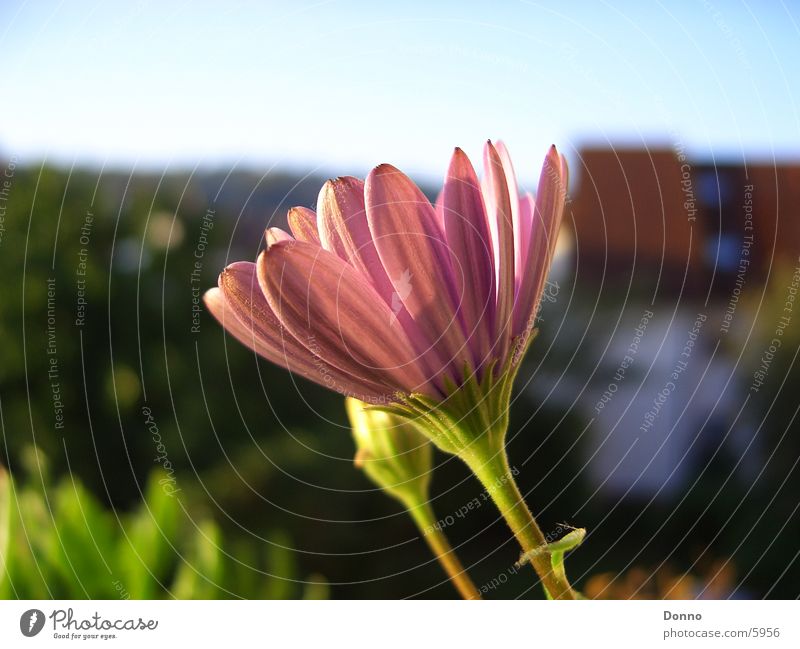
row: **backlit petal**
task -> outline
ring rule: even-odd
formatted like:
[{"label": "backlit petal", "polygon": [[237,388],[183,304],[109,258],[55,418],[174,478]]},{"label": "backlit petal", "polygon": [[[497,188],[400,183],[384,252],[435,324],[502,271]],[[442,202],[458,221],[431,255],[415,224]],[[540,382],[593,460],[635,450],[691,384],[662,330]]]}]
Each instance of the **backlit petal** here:
[{"label": "backlit petal", "polygon": [[502,163],[508,189],[511,211],[513,227],[514,253],[514,260],[515,278],[518,278],[524,263],[524,250],[521,244],[524,238],[523,234],[524,224],[521,218],[521,209],[519,192],[515,172],[508,150],[503,142],[498,141],[495,146]]},{"label": "backlit petal", "polygon": [[476,174],[466,154],[457,148],[452,157],[441,198],[441,206],[447,243],[453,258],[452,265],[457,297],[460,305],[460,313],[473,353],[474,367],[478,367],[488,360],[491,348],[495,313],[495,271],[491,237],[479,182]]},{"label": "backlit petal", "polygon": [[265,240],[267,247],[268,247],[280,241],[291,240],[294,238],[282,229],[275,227],[266,228],[265,235]]},{"label": "backlit petal", "polygon": [[486,176],[485,187],[485,198],[493,240],[495,261],[496,285],[495,356],[504,359],[509,348],[513,321],[513,309],[515,288],[514,269],[514,248],[512,210],[509,196],[508,185],[500,156],[491,142],[487,142],[484,151],[484,163]]},{"label": "backlit petal", "polygon": [[359,381],[335,368],[326,366],[287,332],[281,326],[265,299],[256,278],[256,265],[249,262],[238,262],[228,267],[219,277],[219,288],[210,289],[204,296],[204,302],[211,313],[231,335],[255,352],[272,362],[282,366],[303,377],[343,394],[351,395],[362,394],[367,395],[367,400],[373,401],[385,399],[389,392],[386,388],[370,381]]},{"label": "backlit petal", "polygon": [[305,207],[293,207],[289,211],[287,216],[288,224],[294,238],[300,241],[319,244],[320,240],[316,222],[316,215],[314,211]]},{"label": "backlit petal", "polygon": [[567,172],[566,163],[553,145],[546,156],[541,174],[534,206],[530,243],[519,284],[519,289],[515,306],[514,323],[514,335],[530,332],[534,325],[539,302],[550,265],[564,211],[566,195]]},{"label": "backlit petal", "polygon": [[317,216],[321,242],[322,246],[349,263],[370,281],[386,303],[390,305],[393,286],[383,267],[373,241],[367,220],[364,195],[364,182],[359,179],[351,177],[343,177],[327,181],[319,194]]},{"label": "backlit petal", "polygon": [[276,244],[260,255],[258,262],[258,278],[268,302],[283,325],[304,345],[329,364],[354,376],[390,386],[399,391],[432,393],[416,361],[416,354],[403,331],[390,329],[394,314],[361,274],[333,253],[311,244],[291,241]]},{"label": "backlit petal", "polygon": [[382,263],[394,286],[393,304],[405,306],[413,320],[428,342],[430,350],[438,357],[438,366],[433,367],[433,372],[450,371],[454,380],[460,380],[465,362],[472,361],[454,303],[455,287],[448,252],[432,206],[428,200],[409,178],[390,165],[380,165],[369,174],[366,183],[367,219]]}]

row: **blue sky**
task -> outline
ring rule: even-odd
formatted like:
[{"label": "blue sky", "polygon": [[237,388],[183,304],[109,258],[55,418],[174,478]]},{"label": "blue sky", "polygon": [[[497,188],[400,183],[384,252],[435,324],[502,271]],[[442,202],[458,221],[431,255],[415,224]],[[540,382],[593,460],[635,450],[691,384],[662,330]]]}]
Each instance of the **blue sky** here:
[{"label": "blue sky", "polygon": [[441,177],[453,146],[459,145],[476,157],[485,138],[503,138],[509,145],[521,177],[531,182],[551,141],[570,155],[586,143],[677,145],[704,159],[800,157],[800,9],[783,2],[518,2],[387,3],[334,1],[310,2],[72,2],[3,2],[0,14],[3,95],[0,104],[0,153],[25,160],[149,166],[223,165],[235,162],[264,168],[274,164],[304,171],[320,168],[333,174],[362,173],[385,160],[419,176]]}]

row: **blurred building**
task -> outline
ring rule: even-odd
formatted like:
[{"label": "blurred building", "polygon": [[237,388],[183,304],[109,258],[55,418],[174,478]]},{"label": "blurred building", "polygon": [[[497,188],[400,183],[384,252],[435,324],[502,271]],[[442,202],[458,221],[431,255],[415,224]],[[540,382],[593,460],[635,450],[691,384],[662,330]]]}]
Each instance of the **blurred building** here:
[{"label": "blurred building", "polygon": [[797,261],[800,242],[800,164],[768,165],[716,165],[696,162],[671,149],[582,149],[577,172],[579,185],[572,202],[578,274],[587,278],[654,275],[660,291],[679,291],[690,294],[727,293],[739,269],[742,245],[749,246],[749,280],[760,279],[766,275],[772,262],[781,258]]},{"label": "blurred building", "polygon": [[720,344],[736,330],[749,330],[753,320],[738,300],[747,290],[760,290],[778,262],[797,266],[800,253],[800,165],[712,165],[691,160],[678,150],[610,149],[581,150],[571,205],[576,284],[586,302],[595,304],[588,321],[574,323],[566,337],[580,341],[594,367],[577,368],[561,379],[559,396],[567,403],[577,403],[589,425],[586,464],[592,483],[613,496],[667,497],[681,493],[709,464],[726,457],[745,481],[763,452],[751,421],[736,415],[752,380],[752,368]]}]

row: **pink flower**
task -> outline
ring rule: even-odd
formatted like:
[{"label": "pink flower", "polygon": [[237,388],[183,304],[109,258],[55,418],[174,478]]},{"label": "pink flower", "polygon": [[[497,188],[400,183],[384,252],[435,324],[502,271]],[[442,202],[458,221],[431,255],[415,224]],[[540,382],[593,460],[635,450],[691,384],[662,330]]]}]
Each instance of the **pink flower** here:
[{"label": "pink flower", "polygon": [[291,208],[288,217],[291,235],[273,227],[266,231],[267,247],[255,263],[237,262],[227,267],[219,277],[219,286],[205,293],[206,306],[228,332],[260,355],[304,377],[336,391],[373,404],[391,403],[412,394],[436,403],[473,378],[480,386],[516,364],[530,337],[564,209],[567,180],[566,163],[553,146],[544,161],[536,197],[519,194],[511,162],[504,144],[487,142],[484,153],[485,176],[481,184],[467,156],[458,148],[453,154],[441,194],[434,207],[410,179],[388,163],[376,167],[364,181],[347,176],[326,182],[320,193],[316,212],[302,207]]}]

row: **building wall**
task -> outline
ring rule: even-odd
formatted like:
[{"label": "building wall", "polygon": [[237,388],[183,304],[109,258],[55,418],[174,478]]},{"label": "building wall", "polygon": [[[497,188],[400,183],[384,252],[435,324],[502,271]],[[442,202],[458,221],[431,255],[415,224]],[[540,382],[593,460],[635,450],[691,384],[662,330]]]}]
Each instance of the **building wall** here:
[{"label": "building wall", "polygon": [[800,253],[800,165],[768,166],[750,166],[747,171],[748,180],[753,186],[753,194],[755,229],[754,245],[765,271],[774,254],[776,261],[795,263]]},{"label": "building wall", "polygon": [[[745,231],[744,197],[747,185],[752,185],[753,237],[750,279],[765,278],[773,258],[796,263],[800,250],[800,165],[716,166],[695,163],[665,149],[582,149],[576,175],[578,184],[571,203],[579,280],[586,279],[632,277],[640,284],[650,282],[657,290],[704,294],[711,288],[713,292],[725,293],[728,289]],[[728,267],[722,262],[727,255]]]}]

